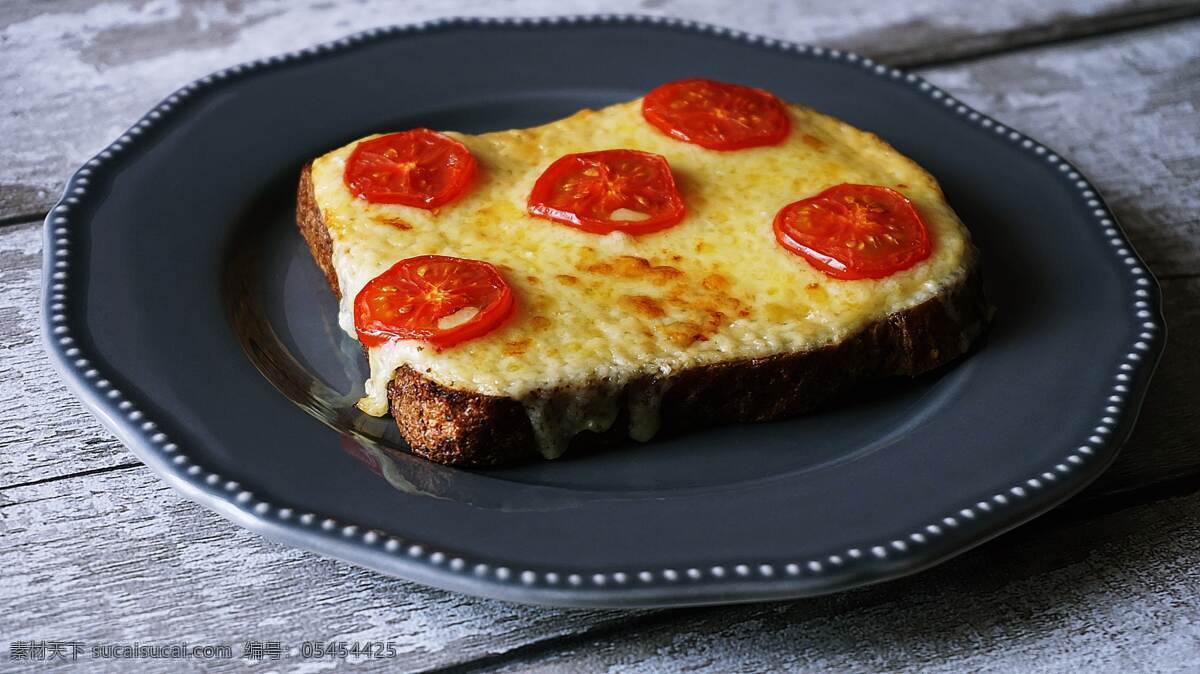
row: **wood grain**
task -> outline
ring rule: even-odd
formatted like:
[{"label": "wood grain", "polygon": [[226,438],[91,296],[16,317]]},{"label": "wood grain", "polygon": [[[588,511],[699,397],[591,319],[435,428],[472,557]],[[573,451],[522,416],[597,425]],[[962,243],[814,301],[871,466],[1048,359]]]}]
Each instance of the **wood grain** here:
[{"label": "wood grain", "polygon": [[[926,75],[955,94],[1023,130],[1048,140],[1092,177],[1108,197],[1139,250],[1158,274],[1170,277],[1200,272],[1200,194],[1193,187],[1200,179],[1200,148],[1195,141],[1200,87],[1200,22],[1186,22],[1093,42],[1087,41],[927,71]],[[0,228],[0,345],[0,443],[9,447],[0,457],[0,486],[129,463],[132,457],[87,415],[50,370],[36,335],[40,237],[35,225]],[[1198,427],[1195,381],[1200,368],[1195,355],[1200,332],[1200,288],[1186,281],[1166,283],[1169,347],[1140,424],[1119,465],[1096,486],[1098,494],[1193,474],[1200,457],[1192,448],[1190,436],[1173,429]]]},{"label": "wood grain", "polygon": [[[1093,518],[1054,514],[925,573],[863,590],[793,602],[667,611],[573,611],[514,606],[430,589],[270,543],[179,497],[141,466],[100,475],[77,477],[9,490],[0,501],[1,575],[0,633],[11,639],[64,638],[94,643],[116,641],[213,643],[276,640],[295,648],[304,640],[395,641],[400,654],[394,661],[366,663],[368,669],[412,671],[459,666],[486,672],[510,662],[509,671],[981,671],[1172,671],[1185,671],[1200,646],[1200,578],[1195,569],[1195,551],[1200,548],[1200,494],[1147,504]],[[213,671],[231,671],[236,663],[206,664]],[[311,667],[334,667],[330,660]]]},{"label": "wood grain", "polygon": [[[1167,481],[1182,491],[1199,488],[1196,439],[1200,421],[1200,256],[1200,196],[1193,187],[1200,176],[1197,105],[1200,101],[1200,24],[1194,22],[1026,52],[928,71],[927,76],[969,102],[1038,137],[1047,139],[1095,180],[1108,197],[1144,257],[1162,275],[1169,344],[1134,434],[1117,464],[1082,496],[1106,495],[1083,507],[1072,505],[947,564],[911,578],[856,592],[794,603],[692,611],[642,620],[636,628],[595,639],[571,639],[542,654],[513,661],[520,671],[982,671],[1195,671],[1200,653],[1200,575],[1194,570],[1200,542],[1200,495],[1126,508],[1117,494]],[[1072,508],[1089,519],[1072,521]]]},{"label": "wood grain", "polygon": [[685,610],[641,620],[634,629],[598,638],[561,640],[556,650],[497,669],[488,663],[477,671],[564,672],[828,672],[1195,672],[1200,652],[1200,577],[1194,568],[1200,543],[1200,494],[1128,509],[1118,514],[1051,527],[1036,526],[1005,537],[922,574],[862,590],[794,602]]},{"label": "wood grain", "polygon": [[6,160],[0,167],[0,220],[43,213],[56,199],[69,173],[114,139],[161,99],[191,80],[232,64],[297,49],[373,26],[417,22],[447,15],[535,16],[595,12],[628,12],[678,16],[786,39],[851,49],[902,65],[990,52],[1001,48],[1200,13],[1200,4],[1186,0],[1015,0],[973,4],[965,17],[962,4],[953,0],[911,0],[901,3],[882,3],[871,0],[812,0],[802,3],[774,0],[742,4],[732,12],[726,0],[528,0],[520,3],[485,0],[457,0],[453,2],[368,0],[350,5],[327,2],[166,0],[150,3],[117,4],[93,0],[5,4],[0,7],[0,134],[5,138]]},{"label": "wood grain", "polygon": [[133,456],[83,408],[66,387],[44,352],[39,331],[41,224],[25,224],[0,228],[0,448],[0,489],[19,483],[49,479],[82,471],[102,469],[135,463]]},{"label": "wood grain", "polygon": [[1200,272],[1200,161],[1200,22],[1192,21],[1105,38],[1025,51],[922,73],[957,96],[1017,128],[1043,140],[1072,161],[1100,188],[1143,258],[1163,282],[1169,343],[1135,432],[1118,462],[1090,489],[1091,495],[1133,490],[1144,484],[1192,478],[1200,467],[1196,443],[1200,415],[1200,284],[1186,278]]},{"label": "wood grain", "polygon": [[1160,277],[1200,273],[1200,146],[1200,21],[1189,21],[1127,33],[922,71],[923,75],[975,107],[1044,142],[1077,165],[1096,184],[1121,221],[1141,256]]},{"label": "wood grain", "polygon": [[[0,447],[0,488],[90,471],[135,465],[137,460],[80,405],[53,370],[37,336],[40,265],[40,226],[29,224],[0,229],[0,376]],[[1163,362],[1149,392],[1141,419],[1119,460],[1084,496],[1091,498],[1200,475],[1200,453],[1195,451],[1194,437],[1178,429],[1199,427],[1196,383],[1200,378],[1200,278],[1187,277],[1163,281],[1165,311],[1170,328]]]},{"label": "wood grain", "polygon": [[[1162,276],[1169,333],[1166,354],[1133,437],[1115,467],[1071,505],[937,569],[876,588],[800,602],[666,612],[559,611],[512,606],[428,589],[268,542],[179,497],[142,466],[75,401],[50,367],[37,338],[40,226],[29,224],[0,227],[0,565],[0,631],[6,638],[215,642],[266,639],[297,645],[302,639],[393,640],[401,650],[397,661],[366,663],[366,669],[509,669],[544,671],[986,670],[991,671],[1193,671],[1200,648],[1200,577],[1194,569],[1200,542],[1200,495],[1134,506],[1167,488],[1184,492],[1200,487],[1200,417],[1200,162],[1200,22],[1186,22],[959,63],[923,72],[960,98],[1049,143],[1098,182],[1148,263]],[[441,14],[549,14],[599,9],[682,15],[791,39],[851,48],[897,62],[925,62],[1200,12],[1197,2],[1074,0],[1059,4],[1033,0],[976,5],[965,21],[952,0],[876,4],[861,0],[750,3],[730,13],[728,2],[541,0],[521,4],[458,0],[451,6],[426,2],[294,5],[281,0],[227,3],[169,0],[128,6],[80,1],[0,6],[0,128],[7,140],[0,175],[0,224],[38,213],[51,203],[67,174],[176,86],[220,67],[330,39],[368,26],[419,20]],[[329,660],[304,665],[305,671],[335,668]],[[205,667],[217,671],[236,669],[237,662]]]},{"label": "wood grain", "polygon": [[[394,641],[400,654],[388,664],[405,672],[445,666],[628,618],[621,612],[547,610],[467,597],[424,587],[271,543],[180,497],[143,466],[6,490],[0,496],[0,594],[5,608],[0,613],[0,632],[6,641],[22,639],[68,639],[94,643],[131,642],[152,643],[185,641],[194,644],[272,640],[298,647],[303,640]],[[204,671],[234,671],[246,663],[236,661],[222,664],[205,663]]]},{"label": "wood grain", "polygon": [[1162,280],[1165,316],[1168,324],[1167,345],[1144,402],[1141,414],[1130,438],[1114,464],[1076,500],[1084,502],[1136,490],[1151,490],[1157,486],[1186,490],[1200,489],[1200,452],[1196,442],[1200,431],[1200,277],[1188,277]]}]

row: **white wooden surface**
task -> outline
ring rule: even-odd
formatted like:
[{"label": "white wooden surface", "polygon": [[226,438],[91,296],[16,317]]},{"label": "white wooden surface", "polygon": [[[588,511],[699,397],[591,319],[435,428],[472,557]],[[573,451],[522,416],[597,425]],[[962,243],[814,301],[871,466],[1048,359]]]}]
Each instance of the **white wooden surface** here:
[{"label": "white wooden surface", "polygon": [[[477,599],[426,588],[270,543],[177,496],[145,467],[9,489],[0,505],[0,568],[6,570],[0,576],[0,639],[76,639],[91,643],[128,642],[157,643],[185,641],[194,644],[273,640],[298,647],[303,640],[383,640],[396,642],[399,657],[387,662],[395,668],[413,670],[446,666],[627,618],[623,613],[545,610]],[[215,669],[236,669],[237,661]]]},{"label": "white wooden surface", "polygon": [[353,4],[267,0],[252,2],[214,2],[179,0],[125,3],[78,0],[72,2],[10,3],[0,7],[0,74],[5,108],[0,127],[4,137],[5,161],[0,164],[0,219],[43,213],[56,198],[66,176],[179,86],[228,65],[305,47],[370,27],[459,15],[504,16],[539,16],[599,12],[674,15],[787,39],[857,50],[899,65],[969,55],[1012,45],[1200,13],[1196,0],[1015,0],[966,4],[952,0],[908,0],[902,3],[873,0],[765,0],[732,4],[726,0],[538,0],[366,1]]},{"label": "white wooden surface", "polygon": [[544,672],[770,672],[1008,672],[1196,672],[1200,665],[1200,576],[1195,565],[1200,543],[1200,495],[1193,495],[1084,522],[1056,522],[998,540],[951,563],[914,577],[837,596],[779,604],[692,610],[643,622],[633,637],[626,631],[597,638],[578,638],[536,658],[516,661],[497,671]]},{"label": "white wooden surface", "polygon": [[[0,637],[14,639],[243,641],[392,640],[400,646],[397,661],[364,664],[413,671],[443,668],[598,671],[761,671],[772,669],[999,671],[1195,671],[1200,658],[1199,496],[1160,499],[1200,489],[1200,383],[1200,114],[1200,20],[1200,3],[1100,0],[995,2],[979,6],[969,16],[952,0],[876,4],[861,0],[757,3],[733,13],[726,2],[524,2],[380,3],[355,4],[145,2],[134,6],[86,1],[0,6],[0,118],[5,160],[0,167],[0,235],[0,570]],[[877,588],[803,602],[662,612],[558,611],[508,605],[431,590],[266,542],[181,499],[156,479],[82,410],[50,370],[36,334],[40,231],[33,218],[50,204],[68,173],[179,84],[218,68],[373,26],[457,14],[535,15],[589,11],[602,5],[606,10],[675,14],[782,37],[850,48],[904,63],[956,62],[922,72],[967,101],[1046,142],[1080,165],[1108,197],[1143,256],[1164,280],[1170,344],[1138,428],[1120,461],[1080,502],[935,570]],[[306,669],[333,668],[336,661],[306,663]]]}]

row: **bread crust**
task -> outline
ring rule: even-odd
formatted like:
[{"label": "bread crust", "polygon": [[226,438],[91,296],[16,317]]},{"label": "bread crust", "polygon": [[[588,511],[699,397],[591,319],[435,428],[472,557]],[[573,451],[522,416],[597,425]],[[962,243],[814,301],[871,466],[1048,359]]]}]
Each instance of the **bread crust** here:
[{"label": "bread crust", "polygon": [[324,274],[335,296],[340,300],[341,292],[337,276],[332,261],[332,240],[323,216],[316,202],[311,175],[311,162],[302,169],[297,195],[297,204],[296,219],[298,227],[309,248],[313,258]]},{"label": "bread crust", "polygon": [[[719,363],[678,371],[665,381],[644,379],[628,383],[624,392],[660,385],[664,390],[659,409],[662,436],[715,425],[775,420],[808,412],[858,383],[894,376],[915,376],[945,365],[965,354],[984,330],[990,310],[984,296],[976,256],[972,253],[961,281],[923,303],[885,317],[839,343],[809,351]],[[533,459],[539,456],[531,423],[520,400],[445,387],[405,365],[397,370],[388,387],[390,413],[415,454],[439,463],[461,466],[491,466]],[[313,193],[310,164],[302,170],[297,196],[297,224],[315,260],[340,300],[340,290],[332,262],[332,241]],[[608,433],[580,435],[571,445],[601,443],[624,437],[625,419],[620,417]]]}]

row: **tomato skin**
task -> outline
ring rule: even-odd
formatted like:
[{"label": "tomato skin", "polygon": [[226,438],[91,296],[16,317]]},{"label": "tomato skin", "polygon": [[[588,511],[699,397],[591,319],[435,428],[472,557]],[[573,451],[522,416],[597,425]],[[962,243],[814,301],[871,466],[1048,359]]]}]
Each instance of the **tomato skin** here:
[{"label": "tomato skin", "polygon": [[[360,342],[369,347],[397,340],[422,340],[442,349],[484,335],[499,327],[512,314],[515,304],[510,287],[496,268],[487,262],[439,255],[425,255],[402,260],[364,285],[355,298],[354,313],[356,331]],[[463,321],[443,326],[441,322],[461,311],[475,311]]]},{"label": "tomato skin", "polygon": [[[634,150],[617,149],[566,155],[551,163],[535,183],[528,201],[529,214],[600,235],[616,231],[637,235],[659,231],[679,223],[687,213],[667,160],[660,155]],[[638,219],[622,219],[613,217],[622,210],[645,217]]]},{"label": "tomato skin", "polygon": [[806,259],[810,264],[830,277],[843,280],[883,278],[911,267],[930,256],[931,245],[926,225],[909,200],[898,192],[887,187],[844,183],[829,188],[814,196],[785,206],[775,217],[773,228],[778,243],[786,249]]},{"label": "tomato skin", "polygon": [[643,98],[642,113],[646,120],[665,134],[681,141],[718,151],[731,151],[778,144],[789,136],[791,122],[785,105],[770,92],[760,89],[704,79],[685,79],[662,84]]},{"label": "tomato skin", "polygon": [[467,147],[449,136],[424,128],[418,128],[369,139],[358,143],[347,160],[342,180],[354,195],[371,203],[399,204],[431,210],[455,200],[465,192],[477,173],[477,163]]}]

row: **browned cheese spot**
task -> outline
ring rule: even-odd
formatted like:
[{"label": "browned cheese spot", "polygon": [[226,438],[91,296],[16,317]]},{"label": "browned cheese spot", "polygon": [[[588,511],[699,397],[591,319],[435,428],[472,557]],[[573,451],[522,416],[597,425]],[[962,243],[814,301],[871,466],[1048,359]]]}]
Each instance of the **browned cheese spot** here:
[{"label": "browned cheese spot", "polygon": [[823,149],[825,145],[825,142],[814,136],[803,132],[800,137],[802,142],[812,148],[818,150]]},{"label": "browned cheese spot", "polygon": [[504,343],[503,350],[503,354],[510,356],[519,356],[524,354],[532,342],[531,340],[526,338],[526,339],[513,340]]},{"label": "browned cheese spot", "polygon": [[700,322],[690,321],[681,321],[670,324],[664,327],[664,333],[678,346],[685,348],[698,341],[707,341],[710,335],[714,334],[720,326],[725,316],[721,311],[709,310]]},{"label": "browned cheese spot", "polygon": [[654,298],[643,295],[633,295],[631,296],[624,296],[619,299],[622,306],[631,311],[652,318],[660,318],[667,315],[659,301]]},{"label": "browned cheese spot", "polygon": [[695,342],[704,339],[699,325],[689,321],[682,321],[666,325],[663,330],[667,337],[675,344],[680,347],[685,348]]},{"label": "browned cheese spot", "polygon": [[616,259],[616,263],[619,273],[630,277],[647,276],[659,280],[669,280],[683,275],[683,272],[676,268],[668,265],[654,265],[647,259],[634,256],[621,256]]},{"label": "browned cheese spot", "polygon": [[373,216],[372,219],[378,223],[391,226],[402,231],[408,231],[412,229],[412,225],[398,217],[378,216]]},{"label": "browned cheese spot", "polygon": [[713,273],[704,277],[702,284],[706,289],[718,292],[724,292],[728,290],[729,286],[729,282],[727,278],[717,273]]},{"label": "browned cheese spot", "polygon": [[[609,258],[582,259],[576,266],[585,273],[648,282],[659,289],[649,294],[630,294],[619,298],[618,303],[623,310],[640,317],[654,320],[665,319],[662,326],[650,329],[651,333],[656,332],[675,344],[684,347],[693,343],[710,339],[731,316],[748,317],[751,309],[743,302],[730,294],[732,283],[730,279],[715,271],[704,275],[690,276],[679,268],[642,257],[625,255]],[[589,285],[606,283],[605,279],[589,279],[580,281]]]},{"label": "browned cheese spot", "polygon": [[655,265],[645,258],[634,256],[619,256],[606,261],[579,264],[581,270],[595,274],[610,275],[631,279],[644,278],[660,285],[682,276],[683,272],[677,268],[666,265]]}]

